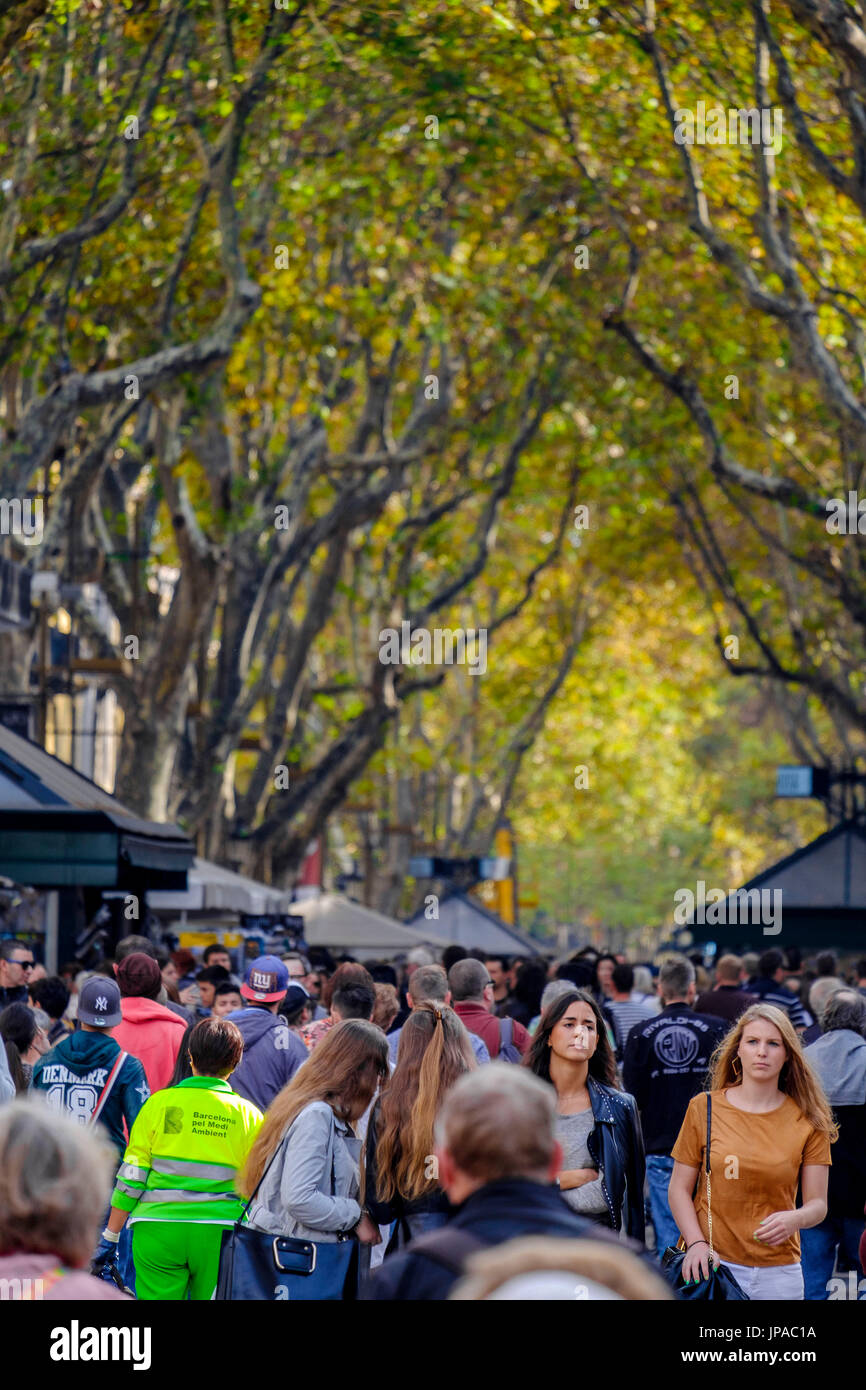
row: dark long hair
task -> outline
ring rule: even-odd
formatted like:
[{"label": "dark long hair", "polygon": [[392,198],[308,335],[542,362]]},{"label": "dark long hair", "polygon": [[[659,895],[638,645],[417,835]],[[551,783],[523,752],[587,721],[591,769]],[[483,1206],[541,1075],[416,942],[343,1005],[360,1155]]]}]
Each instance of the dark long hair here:
[{"label": "dark long hair", "polygon": [[531,1045],[521,1063],[543,1080],[551,1083],[549,1038],[554,1027],[562,1018],[571,1005],[582,1002],[591,1008],[595,1017],[598,1039],[597,1047],[588,1064],[589,1075],[600,1083],[620,1089],[614,1054],[609,1042],[604,1019],[597,1003],[589,991],[577,989],[556,998],[545,1011],[540,1020]]},{"label": "dark long hair", "polygon": [[16,1094],[25,1094],[29,1087],[28,1073],[24,1069],[22,1058],[32,1045],[38,1031],[38,1026],[33,1012],[25,1003],[17,1002],[6,1007],[0,1014],[0,1037],[5,1045],[7,1059]]},{"label": "dark long hair", "polygon": [[193,1022],[187,1025],[176,1060],[172,1076],[168,1084],[170,1086],[176,1086],[193,1075],[188,1048],[189,1038],[197,1023]]}]

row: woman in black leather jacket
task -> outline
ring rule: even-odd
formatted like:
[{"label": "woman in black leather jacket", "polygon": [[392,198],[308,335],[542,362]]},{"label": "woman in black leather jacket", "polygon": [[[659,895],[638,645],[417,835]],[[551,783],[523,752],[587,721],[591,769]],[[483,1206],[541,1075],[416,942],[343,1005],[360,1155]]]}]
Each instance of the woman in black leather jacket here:
[{"label": "woman in black leather jacket", "polygon": [[563,1147],[563,1169],[558,1178],[564,1200],[578,1213],[643,1242],[645,1235],[644,1200],[645,1156],[639,1117],[634,1098],[619,1088],[615,1061],[600,1010],[589,991],[577,990],[558,997],[542,1016],[523,1064],[555,1087],[558,1096],[556,1136]]}]

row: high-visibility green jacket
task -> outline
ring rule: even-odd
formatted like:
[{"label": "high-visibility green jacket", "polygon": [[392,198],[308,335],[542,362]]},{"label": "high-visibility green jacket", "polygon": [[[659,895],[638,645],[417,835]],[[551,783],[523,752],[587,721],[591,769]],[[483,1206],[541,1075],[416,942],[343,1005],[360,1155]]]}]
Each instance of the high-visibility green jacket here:
[{"label": "high-visibility green jacket", "polygon": [[118,1173],[111,1205],[130,1212],[130,1221],[180,1221],[227,1225],[238,1219],[244,1204],[234,1189],[235,1178],[244,1163],[264,1116],[251,1102],[237,1095],[226,1081],[197,1075],[153,1094],[144,1104],[133,1125],[124,1159]]}]

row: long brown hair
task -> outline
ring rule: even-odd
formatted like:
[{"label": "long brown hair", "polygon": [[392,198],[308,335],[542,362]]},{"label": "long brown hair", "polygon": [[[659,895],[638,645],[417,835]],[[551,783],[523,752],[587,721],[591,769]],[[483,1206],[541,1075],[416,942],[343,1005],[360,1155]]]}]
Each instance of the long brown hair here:
[{"label": "long brown hair", "polygon": [[734,1064],[743,1035],[749,1024],[760,1018],[776,1027],[782,1037],[787,1056],[778,1078],[778,1088],[794,1100],[804,1117],[820,1132],[828,1135],[833,1143],[839,1133],[821,1084],[805,1057],[801,1043],[786,1011],[760,1001],[746,1010],[719,1043],[711,1062],[710,1091],[719,1091],[742,1085],[742,1064],[735,1069]]},{"label": "long brown hair", "polygon": [[352,1019],[335,1024],[293,1078],[276,1097],[270,1106],[238,1182],[238,1190],[245,1197],[250,1197],[288,1128],[301,1111],[312,1102],[323,1101],[329,1104],[338,1118],[347,1122],[352,1114],[362,1113],[371,1100],[379,1083],[388,1073],[388,1043],[382,1031],[366,1020]]},{"label": "long brown hair", "polygon": [[552,1084],[550,1072],[551,1049],[549,1039],[553,1029],[572,1005],[579,1002],[588,1005],[594,1013],[596,1024],[598,1041],[596,1049],[588,1063],[588,1073],[598,1082],[619,1089],[619,1082],[614,1054],[610,1044],[603,1016],[593,996],[587,990],[575,989],[554,999],[541,1017],[529,1048],[522,1061],[535,1075]]},{"label": "long brown hair", "polygon": [[459,1078],[477,1065],[465,1027],[452,1009],[442,1004],[425,1002],[415,1007],[401,1030],[397,1066],[379,1102],[377,1118],[377,1199],[390,1202],[399,1195],[410,1201],[434,1189],[437,1184],[426,1174],[427,1162],[433,1151],[433,1128],[440,1107],[446,1093]]}]

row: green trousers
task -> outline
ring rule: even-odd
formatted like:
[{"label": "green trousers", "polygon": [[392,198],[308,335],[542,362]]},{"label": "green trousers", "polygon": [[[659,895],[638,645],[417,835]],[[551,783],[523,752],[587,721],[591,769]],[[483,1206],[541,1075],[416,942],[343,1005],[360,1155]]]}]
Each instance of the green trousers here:
[{"label": "green trousers", "polygon": [[210,1300],[216,1287],[223,1226],[183,1221],[137,1221],[132,1226],[133,1253],[136,1275],[136,1297],[141,1300],[176,1301],[189,1299],[199,1301]]}]

